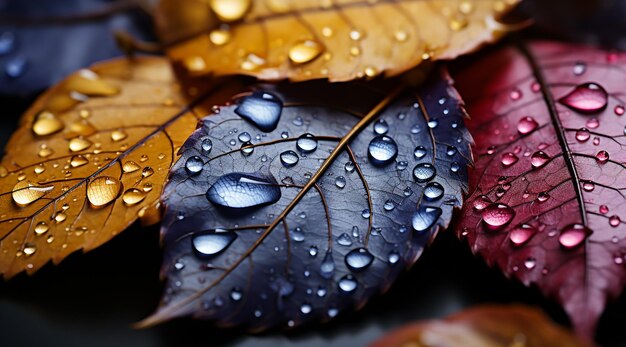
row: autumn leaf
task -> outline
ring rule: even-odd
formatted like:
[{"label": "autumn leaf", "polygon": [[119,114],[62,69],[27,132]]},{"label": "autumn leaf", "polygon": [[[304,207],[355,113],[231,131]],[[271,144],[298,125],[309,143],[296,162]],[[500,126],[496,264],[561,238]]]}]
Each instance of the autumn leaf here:
[{"label": "autumn leaf", "polygon": [[63,77],[97,61],[112,58],[122,54],[115,41],[113,31],[124,31],[140,39],[148,39],[152,37],[150,21],[147,15],[141,11],[137,0],[54,0],[20,0],[18,1],[5,1],[0,4],[0,88],[0,94],[9,95],[27,95],[44,90],[59,81]]},{"label": "autumn leaf", "polygon": [[366,76],[373,77],[380,74],[397,75],[427,60],[451,59],[498,38],[508,29],[496,20],[513,7],[520,0],[382,0],[378,1],[330,0],[271,0],[267,1],[237,0],[163,0],[157,10],[155,17],[162,41],[166,44],[169,57],[187,68],[192,74],[245,74],[268,80],[288,79],[297,81],[327,77],[331,81],[344,81]]},{"label": "autumn leaf", "polygon": [[624,266],[626,242],[624,238],[625,187],[626,173],[624,98],[626,56],[586,47],[539,41],[526,47],[502,49],[463,70],[458,76],[460,88],[473,118],[468,125],[476,141],[476,166],[471,178],[472,191],[460,220],[459,236],[467,239],[473,251],[483,256],[488,264],[499,267],[506,275],[522,281],[526,285],[536,285],[547,296],[556,298],[569,314],[579,333],[591,336],[608,299],[614,299],[622,293],[626,276]]},{"label": "autumn leaf", "polygon": [[544,313],[537,309],[520,305],[501,306],[485,305],[469,309],[440,320],[419,322],[402,327],[379,339],[370,346],[375,347],[425,347],[429,346],[446,347],[573,347],[591,347],[591,344],[577,339],[565,329],[553,323]]},{"label": "autumn leaf", "polygon": [[157,203],[168,171],[175,158],[175,151],[193,131],[199,118],[207,113],[196,114],[195,110],[224,100],[221,92],[236,93],[231,85],[219,84],[220,92],[209,91],[188,104],[166,60],[162,58],[143,58],[136,60],[115,60],[78,71],[46,93],[27,111],[7,146],[0,167],[0,273],[7,279],[24,270],[30,275],[50,260],[57,263],[76,250],[91,250],[106,242],[140,217],[159,218],[152,212]]},{"label": "autumn leaf", "polygon": [[299,87],[295,84],[264,88],[242,96],[231,106],[221,108],[219,115],[208,117],[183,146],[181,157],[172,169],[162,200],[166,207],[162,228],[165,256],[162,274],[168,278],[162,305],[154,315],[141,322],[139,326],[149,326],[174,317],[189,315],[212,320],[221,326],[241,325],[256,331],[275,326],[293,327],[307,321],[328,320],[349,307],[361,307],[375,294],[386,290],[402,270],[412,265],[440,228],[447,227],[455,207],[460,207],[466,186],[466,167],[471,159],[469,148],[470,137],[463,124],[465,113],[447,75],[435,74],[435,78],[420,89],[399,87],[400,80],[392,80],[374,84],[355,82],[349,84],[309,83]]}]

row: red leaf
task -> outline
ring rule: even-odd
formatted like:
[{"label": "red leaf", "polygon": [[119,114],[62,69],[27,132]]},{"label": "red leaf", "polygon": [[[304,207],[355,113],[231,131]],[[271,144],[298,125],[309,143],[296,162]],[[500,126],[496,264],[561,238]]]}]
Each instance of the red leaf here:
[{"label": "red leaf", "polygon": [[592,48],[539,41],[526,47],[509,47],[496,52],[459,73],[457,77],[459,88],[468,105],[468,110],[473,119],[468,125],[476,141],[476,166],[471,178],[472,193],[463,211],[464,216],[458,231],[459,236],[467,239],[474,252],[483,256],[489,265],[499,267],[507,276],[515,278],[527,285],[535,285],[547,296],[556,298],[564,307],[580,334],[591,336],[607,301],[615,298],[622,292],[626,280],[625,261],[626,242],[625,238],[626,202],[626,147],[624,107],[626,55],[605,52]]}]

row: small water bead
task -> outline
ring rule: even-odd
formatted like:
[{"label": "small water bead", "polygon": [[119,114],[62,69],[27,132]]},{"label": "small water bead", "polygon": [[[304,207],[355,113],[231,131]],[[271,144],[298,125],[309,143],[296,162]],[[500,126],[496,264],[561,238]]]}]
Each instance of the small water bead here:
[{"label": "small water bead", "polygon": [[608,100],[608,94],[603,87],[595,83],[586,83],[578,86],[567,95],[560,99],[559,100],[560,103],[576,111],[587,114],[599,112],[607,106]]},{"label": "small water bead", "polygon": [[446,150],[446,155],[450,157],[455,155],[458,151],[458,149],[454,146],[448,146]]},{"label": "small water bead", "polygon": [[339,280],[338,285],[339,288],[342,292],[347,293],[352,293],[357,289],[358,285],[358,283],[354,277],[350,275],[345,275]]},{"label": "small water bead", "polygon": [[548,163],[551,158],[551,157],[546,154],[545,152],[541,151],[537,151],[532,154],[531,159],[531,163],[532,167],[537,169],[542,167]]},{"label": "small water bead", "polygon": [[358,248],[349,252],[345,257],[345,262],[348,267],[349,268],[354,271],[361,271],[367,268],[373,263],[374,257],[367,249],[363,248]]},{"label": "small water bead", "polygon": [[435,119],[430,119],[432,120],[429,120],[427,124],[430,129],[434,129],[435,128],[439,125],[439,121]]},{"label": "small water bead", "polygon": [[67,218],[67,216],[64,212],[60,211],[54,215],[54,219],[56,223],[60,223],[64,222]]},{"label": "small water bead", "polygon": [[5,66],[5,73],[8,77],[13,78],[18,78],[24,74],[28,66],[28,61],[24,57],[19,56],[9,59]]},{"label": "small water bead", "polygon": [[347,233],[342,233],[337,239],[337,244],[341,245],[342,246],[350,246],[352,245],[352,241],[350,237]]},{"label": "small water bead", "polygon": [[196,175],[200,173],[203,169],[204,163],[202,159],[198,156],[193,156],[189,158],[188,158],[186,162],[185,163],[185,168],[188,174],[191,175]]},{"label": "small water bead", "polygon": [[599,151],[596,155],[596,161],[601,164],[603,164],[609,161],[610,157],[609,153],[607,151],[601,150],[603,151]]},{"label": "small water bead", "polygon": [[303,231],[300,227],[297,227],[291,231],[291,236],[293,240],[297,242],[301,242],[304,241],[305,237],[305,235]]},{"label": "small water bead", "polygon": [[406,169],[408,166],[408,162],[406,161],[398,161],[396,164],[396,169],[399,171],[407,170]]},{"label": "small water bead", "polygon": [[320,274],[323,278],[328,279],[332,278],[334,274],[335,269],[335,265],[331,250],[327,251],[325,256],[320,266]]},{"label": "small water bead", "polygon": [[93,207],[102,207],[112,202],[117,198],[122,187],[121,183],[117,178],[106,176],[100,176],[91,181],[88,185],[87,190],[87,196],[90,203]]},{"label": "small water bead", "polygon": [[413,171],[413,176],[415,180],[419,183],[425,183],[433,179],[436,175],[436,169],[432,164],[428,163],[424,163],[416,165]]},{"label": "small water bead", "polygon": [[593,141],[592,143],[596,146],[598,146],[600,143],[600,138],[598,137],[594,137]]},{"label": "small water bead", "polygon": [[324,46],[319,42],[315,40],[310,39],[306,39],[298,42],[291,47],[288,53],[288,56],[292,63],[297,64],[302,64],[310,62],[316,59],[322,54],[324,50]]},{"label": "small water bead", "polygon": [[124,173],[131,173],[141,169],[141,166],[140,166],[136,163],[133,161],[128,161],[124,163],[122,168]]},{"label": "small water bead", "polygon": [[78,137],[70,140],[69,145],[69,150],[72,152],[77,152],[82,151],[87,149],[92,145],[91,141],[82,137]]},{"label": "small water bead", "polygon": [[10,32],[5,32],[0,35],[0,56],[5,55],[9,53],[14,50],[16,38],[14,34]]},{"label": "small water bead", "polygon": [[344,176],[337,176],[335,180],[335,186],[340,189],[343,189],[346,185],[346,180]]},{"label": "small water bead", "polygon": [[497,230],[507,225],[515,217],[515,212],[512,208],[505,204],[499,203],[493,203],[482,210],[482,219],[488,228]]},{"label": "small water bead", "polygon": [[626,112],[626,108],[622,105],[617,105],[619,106],[615,106],[614,111],[614,113],[618,116],[622,116]]},{"label": "small water bead", "polygon": [[241,99],[238,103],[235,113],[237,114],[254,125],[263,132],[269,132],[275,130],[281,117],[283,106],[282,101],[275,95],[265,92],[258,91]]},{"label": "small water bead", "polygon": [[501,162],[504,167],[508,167],[513,165],[518,162],[519,158],[514,154],[510,152],[503,154],[501,158]]},{"label": "small water bead", "polygon": [[563,228],[559,236],[559,243],[565,248],[570,249],[578,247],[587,237],[589,235],[592,233],[590,229],[585,226],[581,224],[571,224]]},{"label": "small water bead", "polygon": [[238,287],[234,287],[231,291],[230,294],[230,298],[234,301],[239,301],[242,299],[243,295],[242,289]]},{"label": "small water bead", "polygon": [[598,119],[596,118],[592,118],[586,121],[586,127],[590,129],[594,129],[598,128],[600,124]]},{"label": "small water bead", "polygon": [[239,141],[243,143],[250,142],[252,138],[251,139],[251,135],[247,132],[243,132],[239,134],[238,139]]},{"label": "small water bead", "polygon": [[384,135],[380,135],[371,140],[368,147],[368,155],[373,165],[378,166],[384,166],[392,162],[396,157],[398,153],[398,147],[395,141],[391,137]]},{"label": "small water bead", "polygon": [[488,147],[486,153],[489,155],[494,155],[492,154],[496,153],[497,148],[493,145]]},{"label": "small water bead", "polygon": [[521,118],[518,124],[517,129],[520,134],[525,135],[530,133],[536,130],[538,126],[538,124],[536,120],[532,117],[528,116]]},{"label": "small water bead", "polygon": [[396,205],[394,201],[392,200],[388,200],[384,203],[383,207],[385,211],[390,211],[394,210]]},{"label": "small water bead", "polygon": [[281,163],[286,167],[291,167],[295,166],[299,162],[299,158],[298,154],[294,151],[290,150],[288,150],[281,153],[280,156]]},{"label": "small water bead", "polygon": [[460,171],[461,167],[461,165],[457,162],[452,162],[450,167],[450,171],[453,173],[458,173]]},{"label": "small water bead", "polygon": [[209,139],[207,138],[202,140],[201,145],[202,152],[206,155],[210,154],[212,147],[212,141]]},{"label": "small water bead", "polygon": [[374,133],[378,135],[383,135],[387,133],[389,129],[389,126],[387,122],[383,119],[379,119],[374,123],[373,128]]},{"label": "small water bead", "polygon": [[425,206],[421,205],[413,216],[412,221],[412,225],[413,229],[419,233],[423,233],[432,227],[437,221],[443,212],[440,208],[434,207]]},{"label": "small water bead", "polygon": [[586,72],[587,66],[584,62],[577,62],[574,66],[573,71],[574,75],[579,76],[583,75]]},{"label": "small water bead", "polygon": [[336,308],[332,307],[328,309],[327,313],[330,318],[334,318],[339,312],[340,311]]},{"label": "small water bead", "polygon": [[218,17],[221,20],[225,22],[230,22],[240,20],[249,10],[252,4],[252,0],[209,0],[208,2],[211,9]]},{"label": "small water bead", "polygon": [[435,201],[439,199],[443,196],[444,192],[444,187],[440,184],[436,182],[432,182],[428,184],[427,184],[425,188],[424,189],[424,196],[427,201]]},{"label": "small water bead", "polygon": [[139,203],[145,199],[145,195],[144,191],[137,188],[130,188],[123,193],[122,198],[123,202],[128,206],[131,206]]},{"label": "small water bead", "polygon": [[518,89],[514,89],[509,93],[509,97],[513,100],[515,101],[520,99],[522,96],[522,92]]},{"label": "small water bead", "polygon": [[65,126],[63,122],[52,113],[47,111],[41,111],[36,117],[34,123],[33,121],[32,130],[36,135],[43,136],[50,135],[58,132],[62,130]]},{"label": "small water bead", "polygon": [[543,202],[547,201],[550,197],[550,196],[548,192],[542,192],[538,194],[537,199],[539,202]]},{"label": "small water bead", "polygon": [[427,152],[426,148],[422,146],[417,146],[414,151],[414,155],[417,160],[424,158],[425,155],[426,157]]},{"label": "small water bead", "polygon": [[47,223],[43,221],[38,223],[37,223],[34,229],[35,234],[39,236],[46,234],[49,230],[49,227]]},{"label": "small water bead", "polygon": [[318,146],[318,142],[314,135],[313,135],[309,133],[305,133],[299,137],[296,143],[297,150],[303,153],[310,153],[314,152],[317,148]]},{"label": "small water bead", "polygon": [[473,208],[477,211],[481,211],[485,209],[488,206],[492,204],[492,201],[485,195],[480,195],[473,203]]},{"label": "small water bead", "polygon": [[212,257],[217,255],[227,249],[238,237],[236,233],[232,231],[216,231],[214,232],[202,233],[194,235],[191,240],[193,248],[196,254],[201,257]]},{"label": "small water bead", "polygon": [[154,173],[154,169],[152,167],[146,166],[142,171],[142,178],[147,178],[153,175]]},{"label": "small water bead", "polygon": [[590,192],[594,190],[595,189],[595,185],[593,182],[589,181],[583,181],[582,184],[583,190]]},{"label": "small water bead", "polygon": [[371,213],[369,209],[364,209],[361,214],[362,217],[365,218],[369,218],[371,215]]},{"label": "small water bead", "polygon": [[312,312],[312,306],[309,304],[306,303],[301,305],[300,310],[301,313],[306,315]]},{"label": "small water bead", "polygon": [[618,227],[621,223],[621,220],[619,216],[615,215],[609,217],[609,222],[610,226],[614,227]]},{"label": "small water bead", "polygon": [[524,267],[529,270],[531,270],[535,268],[536,266],[536,259],[532,258],[527,258],[524,262]]},{"label": "small water bead", "polygon": [[55,186],[40,186],[36,184],[22,180],[13,187],[12,194],[13,201],[20,207],[24,207],[38,200],[53,190]]},{"label": "small water bead", "polygon": [[526,224],[522,224],[511,231],[509,238],[513,245],[518,246],[524,245],[526,243],[536,234],[537,230],[536,228],[530,225]]},{"label": "small water bead", "polygon": [[312,246],[309,248],[309,252],[308,252],[311,257],[313,257],[317,256],[318,252],[318,248],[316,246]]},{"label": "small water bead", "polygon": [[391,264],[396,264],[400,259],[400,254],[396,251],[391,251],[388,255],[388,262]]},{"label": "small water bead", "polygon": [[241,145],[240,149],[243,156],[250,156],[254,151],[254,147],[252,143],[250,142],[245,142]]},{"label": "small water bead", "polygon": [[577,141],[582,143],[588,141],[590,137],[590,133],[588,129],[586,128],[580,128],[580,129],[576,131],[576,135],[575,136]]},{"label": "small water bead", "polygon": [[24,255],[28,256],[32,256],[36,251],[37,249],[35,245],[30,243],[26,243],[22,251]]},{"label": "small water bead", "polygon": [[601,205],[599,208],[599,213],[603,214],[607,214],[609,211],[609,207],[606,205]]},{"label": "small water bead", "polygon": [[238,173],[230,173],[222,176],[207,190],[206,195],[207,199],[215,205],[230,208],[247,208],[274,203],[280,199],[281,192],[276,180],[254,174]]},{"label": "small water bead", "polygon": [[403,195],[406,197],[408,197],[412,195],[413,194],[413,190],[409,187],[406,187],[403,191]]}]

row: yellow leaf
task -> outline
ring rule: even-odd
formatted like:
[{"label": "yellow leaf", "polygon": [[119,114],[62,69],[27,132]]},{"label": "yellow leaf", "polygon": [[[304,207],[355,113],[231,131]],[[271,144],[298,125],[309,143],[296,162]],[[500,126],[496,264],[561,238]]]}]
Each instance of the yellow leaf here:
[{"label": "yellow leaf", "polygon": [[235,82],[229,82],[230,88],[217,81],[213,87],[223,93],[199,93],[195,86],[184,91],[203,96],[189,103],[165,58],[142,58],[137,60],[113,60],[77,72],[41,96],[21,119],[19,126],[7,145],[0,167],[0,275],[9,278],[22,271],[33,273],[50,260],[57,263],[74,251],[93,249],[106,242],[141,217],[152,223],[158,220],[158,200],[171,164],[175,161],[177,149],[196,127],[198,118],[205,116],[209,105],[227,100],[224,94],[232,95]]},{"label": "yellow leaf", "polygon": [[346,81],[361,77],[373,77],[380,74],[395,75],[410,69],[425,60],[451,59],[475,49],[482,44],[494,41],[508,29],[496,20],[522,0],[206,0],[162,0],[155,13],[161,38],[165,42],[168,54],[172,60],[183,65],[192,74],[245,74],[268,80],[289,79],[296,81],[324,78],[334,81]]}]

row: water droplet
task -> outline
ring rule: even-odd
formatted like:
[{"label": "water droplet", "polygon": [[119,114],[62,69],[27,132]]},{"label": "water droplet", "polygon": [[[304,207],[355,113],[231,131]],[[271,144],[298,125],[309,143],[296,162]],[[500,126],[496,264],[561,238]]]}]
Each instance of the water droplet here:
[{"label": "water droplet", "polygon": [[16,39],[14,34],[10,32],[5,32],[0,35],[0,56],[5,55],[13,51],[15,44]]},{"label": "water droplet", "polygon": [[599,208],[599,212],[602,214],[607,214],[609,211],[609,207],[606,205],[601,205]]},{"label": "water droplet", "polygon": [[429,120],[427,124],[429,128],[433,129],[437,127],[439,123],[439,121],[435,119],[430,119],[432,120]]},{"label": "water droplet", "polygon": [[131,206],[136,204],[139,203],[145,199],[145,195],[144,191],[137,188],[130,188],[123,193],[122,198],[123,202],[128,206]]},{"label": "water droplet", "polygon": [[425,163],[416,165],[413,171],[413,176],[415,180],[419,183],[424,183],[429,181],[433,179],[436,175],[436,169],[432,164],[428,163]]},{"label": "water droplet", "polygon": [[334,260],[332,256],[332,251],[329,250],[326,254],[321,264],[320,269],[320,274],[323,278],[330,279],[334,275],[335,265]]},{"label": "water droplet", "polygon": [[388,136],[383,135],[381,136],[377,136],[369,143],[368,150],[368,155],[372,163],[376,166],[383,166],[388,164],[394,160],[398,153],[398,147],[396,143],[392,138]]},{"label": "water droplet", "polygon": [[542,192],[538,194],[537,199],[539,202],[543,202],[547,201],[550,197],[550,196],[548,192]]},{"label": "water droplet", "polygon": [[391,251],[388,256],[388,262],[391,264],[395,264],[400,260],[400,256],[398,252],[396,251]]},{"label": "water droplet", "polygon": [[206,155],[210,154],[212,147],[212,142],[211,140],[207,138],[202,141],[201,146],[203,153]]},{"label": "water droplet", "polygon": [[536,260],[533,258],[527,258],[524,262],[524,267],[529,270],[531,270],[535,268],[536,264]]},{"label": "water droplet", "polygon": [[365,269],[370,266],[374,259],[374,257],[367,249],[363,248],[358,248],[349,252],[345,257],[345,263],[351,270],[356,271],[361,271]]},{"label": "water droplet", "polygon": [[354,278],[354,277],[350,275],[346,275],[340,279],[338,283],[338,286],[341,291],[345,293],[350,293],[354,292],[357,288],[358,287],[358,283]]},{"label": "water droplet", "polygon": [[603,150],[601,151],[599,151],[596,155],[596,161],[601,164],[603,164],[609,161],[610,157],[608,152]]},{"label": "water droplet", "polygon": [[626,108],[622,105],[617,105],[619,106],[615,106],[614,111],[616,115],[621,116],[626,112]]},{"label": "water droplet", "polygon": [[399,171],[407,170],[406,169],[408,166],[408,162],[406,161],[398,161],[396,164],[396,169]]},{"label": "water droplet", "polygon": [[133,161],[128,161],[123,164],[123,169],[124,173],[131,173],[141,169],[141,166],[140,166],[136,163]]},{"label": "water droplet", "polygon": [[619,216],[615,215],[609,217],[609,223],[612,227],[616,227],[620,225],[621,224],[621,220]]},{"label": "water droplet", "polygon": [[603,87],[595,83],[588,83],[577,86],[572,92],[558,100],[560,103],[572,109],[582,113],[595,113],[600,111],[606,107],[608,102],[608,94]]},{"label": "water droplet", "polygon": [[253,124],[263,132],[269,132],[275,130],[279,122],[283,106],[282,101],[275,95],[265,92],[258,91],[239,100],[235,113]]},{"label": "water droplet", "polygon": [[26,69],[28,66],[28,61],[23,57],[20,56],[9,59],[5,66],[5,72],[8,77],[13,78],[17,78],[21,76],[25,73]]},{"label": "water droplet", "polygon": [[519,158],[514,154],[510,152],[503,154],[501,160],[502,165],[506,167],[512,166],[514,164],[518,162]]},{"label": "water droplet", "polygon": [[87,189],[87,196],[89,201],[93,207],[100,207],[108,204],[115,200],[118,196],[122,185],[120,181],[115,178],[107,176],[100,176],[90,182]]},{"label": "water droplet", "polygon": [[525,135],[530,133],[536,130],[538,126],[538,125],[537,121],[533,118],[529,116],[528,116],[521,118],[518,124],[517,129],[520,134]]},{"label": "water droplet", "polygon": [[192,246],[197,255],[204,257],[212,257],[222,252],[230,246],[238,237],[236,233],[232,231],[221,231],[219,232],[213,232],[194,235],[192,239]]},{"label": "water droplet", "polygon": [[26,243],[22,251],[24,255],[29,256],[33,255],[36,251],[37,249],[35,245],[30,243]]},{"label": "water droplet", "polygon": [[457,162],[452,162],[450,167],[450,171],[453,173],[456,173],[460,171],[461,167],[461,165]]},{"label": "water droplet", "polygon": [[251,139],[251,135],[247,132],[243,132],[239,134],[238,139],[239,141],[244,143],[246,142],[250,142],[252,138]]},{"label": "water droplet", "polygon": [[579,76],[583,75],[586,72],[587,66],[584,62],[577,62],[574,66],[573,71],[574,75]]},{"label": "water droplet", "polygon": [[371,213],[369,209],[364,209],[361,214],[362,217],[365,218],[369,218],[371,215]]},{"label": "water droplet", "polygon": [[312,306],[309,304],[306,303],[301,305],[300,310],[302,314],[307,314],[311,313],[312,310]]},{"label": "water droplet", "polygon": [[314,135],[313,135],[309,133],[305,133],[299,137],[296,143],[296,146],[299,151],[305,153],[309,153],[313,152],[317,149],[318,143],[318,142]]},{"label": "water droplet", "polygon": [[234,287],[231,291],[230,293],[230,297],[234,302],[239,301],[242,299],[243,295],[242,289],[238,287]]},{"label": "water droplet", "polygon": [[59,211],[54,215],[54,219],[56,223],[60,223],[64,222],[67,218],[67,216],[63,211]]},{"label": "water droplet", "polygon": [[341,245],[342,246],[350,246],[352,245],[352,241],[350,237],[347,233],[342,233],[337,239],[337,244]]},{"label": "water droplet", "polygon": [[281,153],[280,156],[281,163],[286,167],[292,167],[296,165],[299,161],[299,157],[296,152],[295,152],[291,150],[288,150]]},{"label": "water droplet", "polygon": [[378,135],[383,135],[387,133],[389,129],[389,126],[387,122],[383,119],[379,119],[374,123],[373,128],[374,133]]},{"label": "water droplet", "polygon": [[547,164],[550,159],[551,159],[547,154],[542,151],[537,151],[532,154],[531,159],[531,164],[533,168],[540,168]]},{"label": "water droplet", "polygon": [[345,164],[344,168],[346,172],[350,173],[354,172],[355,168],[355,164],[351,161],[349,161]]},{"label": "water droplet", "polygon": [[346,180],[344,176],[337,176],[335,180],[335,184],[339,189],[343,189],[346,185]]},{"label": "water droplet", "polygon": [[482,218],[484,223],[491,229],[499,229],[503,227],[508,224],[512,220],[515,215],[515,211],[506,204],[498,203],[493,203],[488,206],[482,211]]},{"label": "water droplet", "polygon": [[19,206],[23,207],[28,205],[36,201],[44,196],[54,189],[54,186],[41,186],[22,180],[15,185],[12,191],[12,197],[15,203]]},{"label": "water droplet", "polygon": [[582,143],[582,142],[586,142],[590,137],[590,133],[588,129],[586,128],[580,128],[576,133],[576,140]]},{"label": "water droplet", "polygon": [[442,214],[442,210],[436,207],[420,206],[417,211],[414,215],[412,219],[412,225],[413,229],[419,233],[423,233],[432,227],[437,221]]},{"label": "water droplet", "polygon": [[272,178],[268,178],[253,174],[237,173],[230,173],[220,177],[207,191],[206,195],[208,200],[215,205],[231,208],[246,208],[275,203],[281,196],[281,191],[276,181]]},{"label": "water droplet", "polygon": [[385,211],[391,211],[395,209],[395,202],[392,200],[388,200],[384,203],[383,207]]},{"label": "water droplet", "polygon": [[34,122],[32,126],[32,130],[36,135],[43,136],[50,135],[60,131],[64,128],[64,123],[59,119],[52,113],[47,111],[41,111],[36,117]]},{"label": "water droplet", "polygon": [[509,95],[510,99],[516,101],[520,99],[521,99],[522,95],[523,95],[521,91],[519,89],[515,89],[511,91],[510,91]]},{"label": "water droplet", "polygon": [[313,257],[317,256],[318,252],[318,248],[315,246],[311,246],[309,249],[309,254],[312,258]]},{"label": "water droplet", "polygon": [[297,227],[291,231],[291,236],[293,240],[297,242],[301,242],[304,241],[305,237],[305,235],[301,228],[299,227]]},{"label": "water droplet", "polygon": [[522,224],[511,231],[509,238],[512,243],[516,246],[521,246],[527,242],[536,234],[537,230],[536,228],[530,225],[526,224]]},{"label": "water droplet", "polygon": [[421,146],[417,146],[414,151],[414,155],[417,160],[422,159],[427,153],[427,151],[425,147]]},{"label": "water droplet", "polygon": [[483,210],[493,202],[485,195],[482,195],[475,200],[474,199],[473,206],[476,211],[481,211]]},{"label": "water droplet", "polygon": [[583,184],[583,189],[588,192],[590,192],[594,190],[595,188],[595,184],[593,182],[589,181],[584,181]]},{"label": "water droplet", "polygon": [[229,22],[240,20],[247,13],[250,8],[252,4],[252,0],[209,0],[209,4],[211,9],[222,21]]},{"label": "water droplet", "polygon": [[121,130],[116,130],[111,133],[111,140],[115,142],[121,141],[127,138],[128,136],[128,134],[124,131],[120,129]]},{"label": "water droplet", "polygon": [[227,44],[231,39],[231,32],[228,26],[229,25],[222,25],[216,29],[212,30],[209,34],[209,39],[213,44],[217,46],[221,46]]},{"label": "water droplet", "polygon": [[142,176],[143,178],[147,178],[153,175],[154,173],[154,169],[152,167],[146,166],[148,167],[144,167],[144,169],[142,171]]},{"label": "water droplet", "polygon": [[424,189],[424,196],[427,201],[434,201],[439,199],[443,196],[444,192],[444,187],[440,184],[436,182],[432,182],[428,184],[427,184],[425,188]]},{"label": "water droplet", "polygon": [[574,248],[578,246],[585,240],[587,236],[591,234],[591,230],[585,226],[580,224],[571,224],[562,229],[559,238],[559,243],[564,247],[568,249]]},{"label": "water droplet", "polygon": [[302,64],[310,62],[319,57],[324,50],[323,44],[315,40],[307,39],[302,41],[298,42],[290,48],[288,55],[291,61],[296,64]]},{"label": "water droplet", "polygon": [[73,152],[77,152],[85,150],[91,146],[92,142],[82,137],[78,137],[70,140],[69,145],[69,150]]},{"label": "water droplet", "polygon": [[250,142],[244,142],[240,147],[242,155],[246,156],[250,156],[254,151],[254,147],[252,143]]},{"label": "water droplet", "polygon": [[198,156],[193,156],[189,158],[188,158],[186,162],[185,163],[185,168],[186,170],[189,175],[195,175],[200,173],[203,169],[204,163],[202,159]]}]

